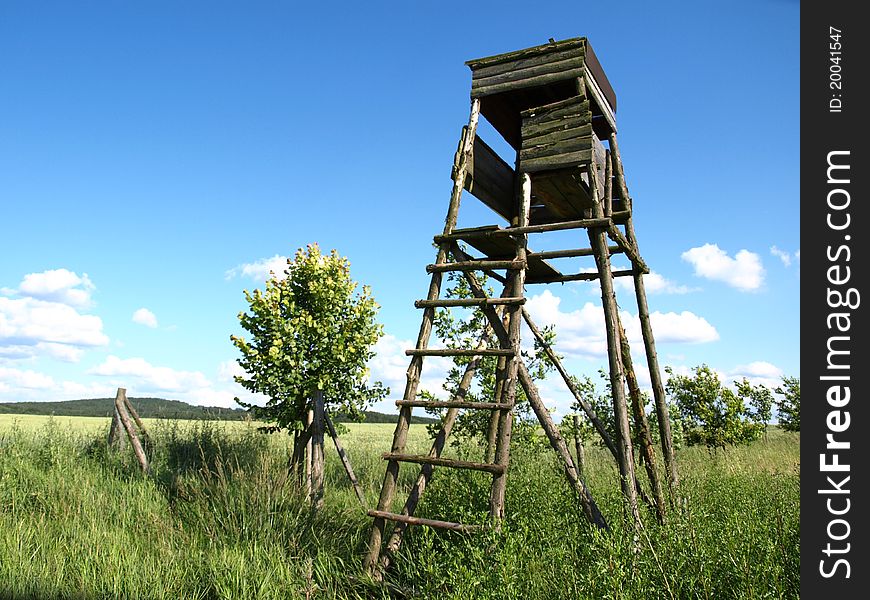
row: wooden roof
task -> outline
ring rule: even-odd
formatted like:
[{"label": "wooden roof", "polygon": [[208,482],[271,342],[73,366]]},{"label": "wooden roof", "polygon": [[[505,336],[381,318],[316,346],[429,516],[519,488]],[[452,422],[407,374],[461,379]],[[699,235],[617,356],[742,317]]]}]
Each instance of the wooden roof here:
[{"label": "wooden roof", "polygon": [[515,149],[521,148],[519,112],[570,98],[578,93],[577,80],[582,77],[586,80],[592,98],[593,128],[600,139],[605,139],[615,128],[616,95],[586,37],[578,37],[497,55],[466,61],[472,72],[472,98],[481,98],[481,113]]}]

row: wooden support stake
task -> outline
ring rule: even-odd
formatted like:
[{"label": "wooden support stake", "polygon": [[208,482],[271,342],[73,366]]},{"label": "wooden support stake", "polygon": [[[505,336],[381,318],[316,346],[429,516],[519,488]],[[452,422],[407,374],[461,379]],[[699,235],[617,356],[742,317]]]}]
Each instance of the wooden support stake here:
[{"label": "wooden support stake", "polygon": [[[503,468],[502,472],[494,474],[490,500],[490,515],[497,523],[504,518],[504,506],[513,422],[514,417],[513,409],[499,411],[499,430],[496,447],[496,463]],[[504,309],[509,322],[508,333],[508,343],[514,354],[507,362],[502,395],[497,401],[511,406],[515,403],[517,375],[520,368],[521,305],[509,305]],[[519,178],[519,190],[517,220],[516,224],[520,229],[527,226],[530,212],[532,183],[528,173],[520,173]],[[524,293],[525,269],[509,270],[512,297],[522,297]],[[524,234],[516,238],[516,260],[526,263],[527,238]]]},{"label": "wooden support stake", "polygon": [[[601,275],[600,282],[607,340],[609,369],[614,411],[619,437],[617,444],[621,488],[628,507],[629,513],[636,528],[641,528],[641,521],[638,509],[632,442],[623,379],[623,372],[620,357],[620,341],[617,329],[618,309],[611,274],[611,269],[604,230],[599,229],[588,231],[591,247],[596,250],[595,259],[598,270]],[[593,215],[598,218],[604,214],[598,193],[596,181],[596,169],[593,161],[587,168],[593,202]]]},{"label": "wooden support stake", "polygon": [[136,424],[142,437],[145,447],[150,446],[150,438],[143,422],[138,413],[133,406],[131,401],[124,395],[124,401],[125,405]]},{"label": "wooden support stake", "polygon": [[340,442],[334,425],[328,413],[324,411],[324,420],[329,434],[333,441],[338,454],[359,501],[362,507],[366,507],[365,498],[352,467],[347,453]]},{"label": "wooden support stake", "polygon": [[305,491],[306,497],[310,502],[313,498],[313,447],[312,438],[313,410],[308,409],[305,416],[305,425],[308,435],[305,447]]},{"label": "wooden support stake", "polygon": [[605,171],[604,210],[604,215],[607,217],[612,218],[613,214],[612,205],[612,162],[610,150],[608,148],[605,155]]},{"label": "wooden support stake", "polygon": [[137,459],[144,473],[149,473],[150,470],[147,458],[138,436],[131,422],[125,406],[126,392],[125,388],[118,388],[115,400],[115,405],[117,413],[130,441]]},{"label": "wooden support stake", "polygon": [[312,399],[313,408],[312,435],[312,508],[317,509],[322,508],[324,500],[325,458],[324,448],[325,410],[323,391],[318,389],[313,392]]},{"label": "wooden support stake", "polygon": [[583,474],[585,462],[585,454],[583,442],[579,433],[580,427],[580,418],[577,414],[573,415],[574,437],[576,460],[576,468],[578,477],[582,479],[583,478]]},{"label": "wooden support stake", "polygon": [[618,327],[620,336],[621,356],[633,414],[636,433],[636,438],[640,444],[640,450],[652,491],[655,507],[656,516],[659,523],[663,524],[665,520],[665,501],[662,487],[657,468],[654,448],[650,434],[649,425],[644,406],[641,400],[641,393],[633,365],[631,354],[631,349],[620,318],[618,318]]},{"label": "wooden support stake", "polygon": [[115,450],[122,451],[125,447],[126,442],[125,439],[123,427],[117,407],[113,405],[113,415],[108,437],[108,443],[109,447]]},{"label": "wooden support stake", "polygon": [[[658,360],[642,274],[637,271],[634,276],[634,285],[642,334],[658,420],[663,457],[672,501],[675,497],[679,486],[679,478],[676,462],[668,407]],[[623,166],[617,143],[616,134],[611,133],[609,143],[614,165],[614,177],[624,203],[631,213],[631,200],[625,179]],[[626,221],[626,232],[630,243],[638,246],[631,216]]]}]

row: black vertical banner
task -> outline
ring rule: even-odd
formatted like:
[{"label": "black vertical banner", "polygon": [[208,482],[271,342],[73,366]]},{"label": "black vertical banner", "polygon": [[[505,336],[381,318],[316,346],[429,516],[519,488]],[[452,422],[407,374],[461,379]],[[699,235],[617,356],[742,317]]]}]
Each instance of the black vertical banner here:
[{"label": "black vertical banner", "polygon": [[867,522],[870,470],[867,451],[870,444],[870,342],[866,314],[870,305],[870,293],[865,283],[870,275],[866,238],[870,235],[867,187],[870,171],[867,158],[870,130],[870,99],[866,93],[870,52],[870,23],[859,15],[864,3],[814,0],[801,6],[801,346],[801,379],[804,392],[801,415],[801,597],[840,599],[867,598],[870,593],[870,533]]}]

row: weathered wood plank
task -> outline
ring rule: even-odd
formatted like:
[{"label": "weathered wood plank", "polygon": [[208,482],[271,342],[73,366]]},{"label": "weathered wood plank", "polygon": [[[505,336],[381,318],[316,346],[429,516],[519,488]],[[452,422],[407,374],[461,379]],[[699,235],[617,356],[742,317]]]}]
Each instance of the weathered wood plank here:
[{"label": "weathered wood plank", "polygon": [[557,128],[542,132],[536,135],[523,135],[522,148],[524,150],[532,149],[541,146],[551,145],[570,140],[586,138],[591,140],[592,132],[591,122],[583,125],[577,125],[570,127],[561,126]]},{"label": "weathered wood plank", "polygon": [[366,501],[363,493],[349,459],[347,453],[339,441],[338,435],[333,423],[327,412],[324,412],[324,419],[329,435],[333,439],[334,445],[358,499],[363,508],[366,506]]},{"label": "weathered wood plank", "polygon": [[487,66],[483,66],[472,68],[472,76],[473,80],[486,78],[507,73],[511,71],[527,69],[531,67],[557,62],[564,61],[568,59],[578,59],[583,63],[585,56],[585,50],[581,47],[574,47],[566,49],[548,52],[542,54],[509,60]]},{"label": "weathered wood plank", "polygon": [[592,153],[592,148],[585,150],[581,150],[548,156],[522,159],[520,163],[520,169],[526,172],[531,173],[541,171],[585,165],[591,163]]},{"label": "weathered wood plank", "polygon": [[521,128],[521,148],[525,141],[540,136],[568,129],[572,129],[586,125],[591,125],[591,112],[587,111],[577,115],[565,115],[535,124],[526,123]]},{"label": "weathered wood plank", "polygon": [[511,349],[489,348],[487,349],[410,349],[405,351],[405,354],[411,356],[438,356],[442,357],[461,356],[512,356],[515,352]]},{"label": "weathered wood plank", "polygon": [[465,179],[463,187],[509,222],[513,211],[514,170],[497,153],[478,137],[475,136],[470,159],[467,166],[468,175]]},{"label": "weathered wood plank", "polygon": [[524,144],[520,154],[520,165],[524,164],[524,161],[551,156],[555,156],[573,152],[588,150],[591,154],[593,144],[591,136],[576,138],[573,137],[561,140],[555,140],[549,143],[540,143],[534,146],[528,147]]},{"label": "weathered wood plank", "polygon": [[589,101],[580,96],[576,96],[542,106],[527,109],[519,112],[524,124],[531,125],[545,123],[561,117],[583,115],[590,111],[590,106]]},{"label": "weathered wood plank", "polygon": [[553,42],[523,49],[500,54],[469,60],[464,63],[473,70],[492,65],[531,57],[559,51],[571,48],[585,48],[587,41],[585,37],[578,37]]},{"label": "weathered wood plank", "polygon": [[498,74],[493,74],[489,76],[484,76],[478,71],[473,72],[472,90],[493,85],[534,78],[538,76],[582,69],[584,65],[582,55],[577,55],[568,57],[562,60],[554,61],[543,61],[537,65],[522,67],[515,65],[510,69]]},{"label": "weathered wood plank", "polygon": [[479,98],[507,91],[511,91],[526,88],[542,86],[557,82],[570,80],[576,77],[582,76],[584,69],[572,69],[556,73],[547,74],[530,77],[525,79],[479,87],[471,91],[471,98]]}]

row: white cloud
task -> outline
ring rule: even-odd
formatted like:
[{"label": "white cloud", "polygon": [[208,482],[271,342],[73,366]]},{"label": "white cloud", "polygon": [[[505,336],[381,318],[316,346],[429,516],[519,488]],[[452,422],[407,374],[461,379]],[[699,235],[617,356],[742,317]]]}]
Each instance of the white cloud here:
[{"label": "white cloud", "polygon": [[780,259],[784,266],[788,268],[794,263],[796,264],[798,269],[800,268],[800,248],[793,253],[780,249],[776,246],[771,246],[770,253]]},{"label": "white cloud", "polygon": [[[698,291],[699,289],[677,284],[654,271],[643,276],[645,291],[649,294],[671,294],[680,295]],[[619,277],[614,279],[616,287],[634,293],[634,277]]]},{"label": "white cloud", "polygon": [[135,358],[123,359],[110,354],[103,363],[89,370],[88,374],[111,377],[115,380],[123,383],[122,378],[127,378],[150,391],[159,392],[183,392],[190,389],[210,387],[210,383],[203,373],[196,371],[188,371],[176,370],[169,367],[154,366],[142,358]]},{"label": "white cloud", "polygon": [[287,267],[287,263],[288,257],[276,254],[275,256],[261,259],[252,263],[247,263],[239,265],[225,272],[225,278],[228,280],[237,277],[247,277],[259,281],[264,281],[270,278],[271,273],[275,273],[280,280],[284,278],[284,272]]},{"label": "white cloud", "polygon": [[776,245],[770,247],[770,253],[774,256],[778,257],[781,261],[785,267],[790,267],[792,259],[790,253],[780,250]]},{"label": "white cloud", "polygon": [[[538,326],[554,325],[557,333],[556,350],[565,355],[593,359],[600,359],[606,356],[606,336],[602,306],[587,302],[579,309],[569,312],[561,311],[562,299],[545,290],[527,299],[526,308]],[[719,340],[719,335],[715,328],[702,317],[688,311],[667,313],[655,312],[650,315],[652,326],[657,343],[703,343]],[[636,348],[642,343],[639,318],[626,311],[621,311],[620,315],[628,338]]]},{"label": "white cloud", "polygon": [[67,304],[46,301],[33,298],[11,298],[0,296],[0,355],[9,358],[23,358],[44,355],[62,360],[75,362],[80,358],[82,348],[104,346],[108,344],[109,340],[102,330],[103,324],[98,316],[81,314],[73,307]]},{"label": "white cloud", "polygon": [[766,361],[756,361],[743,365],[738,365],[725,373],[723,380],[729,384],[734,381],[738,381],[744,378],[748,379],[752,385],[763,385],[772,389],[781,384],[783,372],[780,368]]},{"label": "white cloud", "polygon": [[[657,343],[692,343],[692,344],[713,342],[719,340],[719,335],[716,329],[705,319],[689,311],[662,313],[657,311],[650,314],[650,318],[654,336]],[[633,323],[637,328],[637,337],[641,336],[639,321],[633,318]]]},{"label": "white cloud", "polygon": [[38,273],[26,274],[17,291],[22,295],[48,301],[61,303],[76,307],[88,307],[91,303],[91,293],[95,288],[87,274],[78,275],[74,272],[62,268]]},{"label": "white cloud", "polygon": [[25,391],[32,390],[44,390],[52,388],[55,384],[53,379],[49,376],[32,370],[22,370],[0,366],[0,389],[9,390],[24,389]]},{"label": "white cloud", "polygon": [[681,255],[682,259],[693,265],[695,275],[709,279],[723,282],[742,291],[754,291],[759,289],[763,282],[765,272],[759,255],[744,249],[740,250],[733,258],[715,244],[706,244],[699,247],[692,248]]},{"label": "white cloud", "polygon": [[145,308],[140,308],[133,313],[132,320],[135,323],[143,325],[150,328],[155,328],[159,325],[157,319],[153,312]]}]

